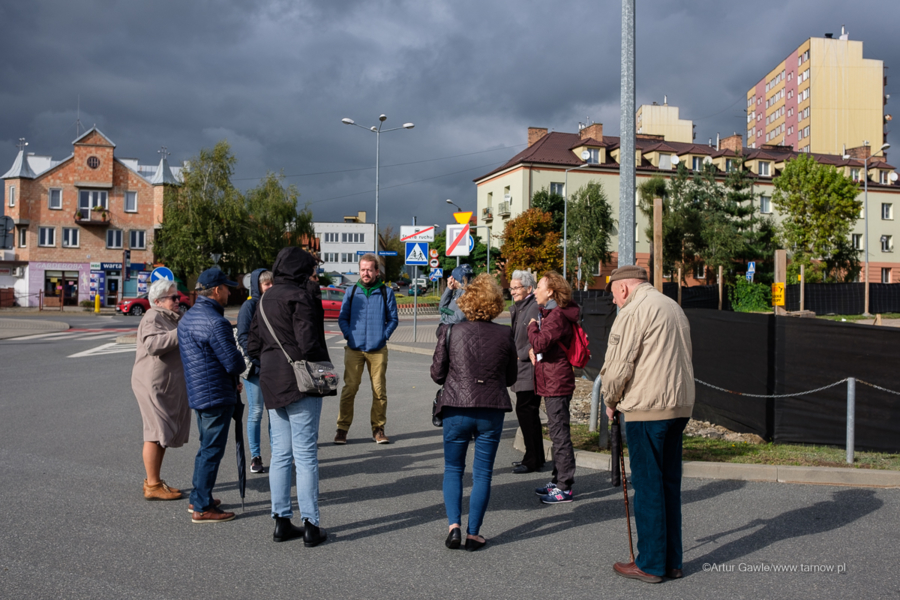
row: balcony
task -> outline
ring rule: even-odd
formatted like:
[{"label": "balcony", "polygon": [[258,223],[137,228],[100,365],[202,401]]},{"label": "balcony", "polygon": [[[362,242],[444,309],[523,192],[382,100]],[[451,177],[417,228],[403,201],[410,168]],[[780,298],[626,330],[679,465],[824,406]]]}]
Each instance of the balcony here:
[{"label": "balcony", "polygon": [[492,211],[492,207],[486,207],[482,209],[481,219],[485,221],[492,221],[493,217]]},{"label": "balcony", "polygon": [[74,223],[85,226],[91,226],[108,227],[110,224],[110,216],[108,211],[103,209],[96,209],[90,210],[78,209],[74,215]]},{"label": "balcony", "polygon": [[505,201],[499,203],[498,210],[498,214],[502,217],[508,217],[510,214],[510,202]]}]

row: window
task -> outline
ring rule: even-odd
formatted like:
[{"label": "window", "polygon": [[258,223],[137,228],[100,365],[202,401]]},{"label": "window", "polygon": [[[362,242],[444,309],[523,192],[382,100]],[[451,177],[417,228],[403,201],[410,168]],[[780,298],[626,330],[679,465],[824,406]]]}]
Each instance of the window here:
[{"label": "window", "polygon": [[760,213],[765,214],[771,214],[771,196],[760,196]]},{"label": "window", "polygon": [[810,127],[808,126],[803,129],[804,138],[808,138],[810,134]]},{"label": "window", "polygon": [[77,248],[79,245],[79,229],[75,228],[63,228],[62,245],[65,248]]},{"label": "window", "polygon": [[763,176],[770,176],[770,162],[760,161],[759,164],[759,174]]},{"label": "window", "polygon": [[887,253],[892,252],[893,246],[892,239],[892,235],[882,235],[881,238],[881,252]]},{"label": "window", "polygon": [[338,237],[339,233],[325,233],[324,236],[324,241],[327,243],[336,243],[339,241]]},{"label": "window", "polygon": [[108,191],[92,190],[79,190],[79,210],[87,211],[98,208],[108,209]]},{"label": "window", "polygon": [[881,208],[881,212],[882,220],[893,220],[892,207],[892,203],[882,203]]},{"label": "window", "polygon": [[659,154],[659,169],[663,169],[670,170],[673,168],[672,161],[672,155],[668,154]]},{"label": "window", "polygon": [[863,234],[851,234],[851,240],[853,249],[858,250],[863,250]]},{"label": "window", "polygon": [[129,247],[132,249],[146,249],[146,234],[144,230],[133,230],[129,232]]},{"label": "window", "polygon": [[882,170],[880,171],[879,172],[879,182],[882,184],[888,184],[889,182],[889,175],[887,171],[883,170]]},{"label": "window", "polygon": [[342,233],[342,243],[364,243],[364,233]]},{"label": "window", "polygon": [[56,210],[62,210],[62,189],[53,189],[51,188],[48,192],[48,203],[49,209]]},{"label": "window", "polygon": [[733,159],[726,159],[726,172],[732,172],[735,170],[735,166],[734,161]]},{"label": "window", "polygon": [[556,194],[560,196],[565,196],[565,187],[564,183],[551,182],[550,187],[550,194]]},{"label": "window", "polygon": [[55,228],[51,227],[39,227],[39,246],[50,247],[55,246]]},{"label": "window", "polygon": [[585,161],[590,164],[595,164],[599,163],[599,148],[588,148],[587,150],[589,154],[589,158]]},{"label": "window", "polygon": [[[851,168],[850,171],[850,175],[852,180],[857,182],[860,181],[860,169],[858,168]],[[802,135],[802,130],[801,133]]]},{"label": "window", "polygon": [[123,242],[123,232],[120,230],[107,230],[107,248],[115,249],[122,248]]},{"label": "window", "polygon": [[703,167],[703,157],[696,156],[692,158],[692,167],[694,171],[701,171]]},{"label": "window", "polygon": [[95,156],[92,156],[87,159],[87,166],[92,169],[96,169],[100,166],[100,162],[99,158]]},{"label": "window", "polygon": [[639,237],[640,229],[639,231],[639,227],[636,223],[635,226],[634,242],[638,242],[640,241]]},{"label": "window", "polygon": [[891,283],[891,268],[881,268],[881,283]]},{"label": "window", "polygon": [[695,279],[704,279],[706,275],[705,270],[705,266],[703,262],[698,262],[694,264],[693,275]]},{"label": "window", "polygon": [[124,208],[125,212],[137,212],[137,192],[130,191],[126,191],[124,198]]},{"label": "window", "polygon": [[343,263],[347,263],[351,264],[356,262],[356,255],[352,253],[342,253],[341,256],[341,262]]},{"label": "window", "polygon": [[23,248],[27,246],[27,228],[21,226],[18,231],[19,233],[19,247],[23,247]]},{"label": "window", "polygon": [[8,206],[13,207],[15,206],[16,196],[16,189],[13,185],[9,187],[8,202]]},{"label": "window", "polygon": [[[334,263],[338,262],[338,253],[323,253],[323,260],[327,263]],[[338,236],[335,232],[334,234],[325,234],[329,235]]]}]

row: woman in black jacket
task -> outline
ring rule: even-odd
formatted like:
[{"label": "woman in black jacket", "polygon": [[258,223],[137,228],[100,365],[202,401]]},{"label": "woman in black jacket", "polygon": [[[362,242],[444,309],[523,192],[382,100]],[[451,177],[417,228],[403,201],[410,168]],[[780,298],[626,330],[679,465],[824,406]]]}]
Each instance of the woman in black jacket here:
[{"label": "woman in black jacket", "polygon": [[[284,351],[295,361],[330,362],[324,335],[324,313],[318,284],[310,279],[318,263],[311,254],[297,247],[287,247],[280,251],[273,266],[274,284],[261,299],[251,325],[248,343],[248,354],[260,362],[260,382],[271,428],[272,457],[269,473],[273,517],[276,523],[273,539],[277,542],[303,536],[307,547],[315,546],[328,538],[325,530],[319,528],[317,446],[322,398],[304,395],[299,391],[293,369],[285,356]],[[290,495],[292,459],[296,469],[298,504],[305,527],[295,527],[290,520],[293,514]],[[282,351],[266,324],[266,319],[283,347]]]},{"label": "woman in black jacket", "polygon": [[503,427],[504,413],[512,410],[508,389],[517,379],[517,359],[511,328],[490,322],[504,309],[503,293],[491,276],[482,273],[469,284],[465,294],[458,299],[458,306],[468,320],[454,325],[440,327],[430,375],[436,383],[444,385],[439,408],[443,423],[445,468],[443,484],[443,493],[450,531],[445,543],[448,548],[455,549],[461,546],[461,527],[462,481],[469,442],[474,438],[473,486],[470,501],[465,550],[472,551],[480,549],[487,542],[479,533],[489,499],[493,465]]}]

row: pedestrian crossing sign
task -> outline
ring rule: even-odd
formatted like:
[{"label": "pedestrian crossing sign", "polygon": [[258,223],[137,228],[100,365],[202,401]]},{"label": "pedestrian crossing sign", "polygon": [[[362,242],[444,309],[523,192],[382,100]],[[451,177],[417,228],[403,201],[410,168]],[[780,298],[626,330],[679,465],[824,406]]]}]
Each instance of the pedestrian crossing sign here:
[{"label": "pedestrian crossing sign", "polygon": [[405,265],[427,266],[429,261],[428,258],[428,243],[424,242],[407,242],[405,256],[406,256]]}]

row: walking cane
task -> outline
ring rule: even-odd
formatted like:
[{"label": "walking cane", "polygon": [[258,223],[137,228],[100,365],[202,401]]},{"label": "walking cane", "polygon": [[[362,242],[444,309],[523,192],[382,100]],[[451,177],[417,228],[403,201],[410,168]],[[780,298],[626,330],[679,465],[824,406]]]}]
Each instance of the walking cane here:
[{"label": "walking cane", "polygon": [[[634,564],[635,560],[633,546],[628,497],[627,486],[627,479],[625,471],[624,452],[620,450],[619,456],[620,460],[621,478],[623,489],[627,526],[630,556],[630,562]],[[613,424],[616,432],[619,448],[622,449],[621,426],[619,418],[620,413],[616,410],[613,415]]]}]

